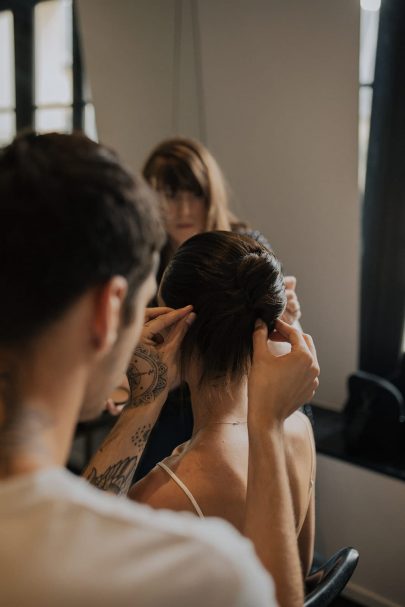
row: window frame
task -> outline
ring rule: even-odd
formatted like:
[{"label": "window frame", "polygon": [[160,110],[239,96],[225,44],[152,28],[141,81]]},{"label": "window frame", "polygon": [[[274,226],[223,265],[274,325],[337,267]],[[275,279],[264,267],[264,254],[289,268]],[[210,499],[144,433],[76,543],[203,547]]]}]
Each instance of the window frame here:
[{"label": "window frame", "polygon": [[[26,129],[35,129],[35,112],[37,108],[34,98],[35,84],[35,73],[34,54],[35,50],[34,11],[36,5],[50,0],[0,0],[0,11],[11,11],[13,15],[14,31],[15,92],[16,132]],[[72,108],[72,130],[85,131],[85,105],[91,101],[84,98],[83,66],[77,22],[77,10],[75,0],[72,0],[72,74],[73,78],[72,87],[72,103],[65,106]]]}]

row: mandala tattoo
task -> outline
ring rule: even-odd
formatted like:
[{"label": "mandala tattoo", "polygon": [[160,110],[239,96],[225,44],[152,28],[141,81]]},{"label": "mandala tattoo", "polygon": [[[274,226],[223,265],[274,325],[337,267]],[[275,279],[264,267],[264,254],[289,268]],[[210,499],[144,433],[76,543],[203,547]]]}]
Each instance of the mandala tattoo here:
[{"label": "mandala tattoo", "polygon": [[167,386],[167,365],[162,362],[158,354],[154,352],[142,345],[138,345],[136,349],[127,372],[131,395],[130,402],[127,406],[129,408],[137,407],[147,404],[155,399]]},{"label": "mandala tattoo", "polygon": [[146,443],[149,437],[151,430],[151,424],[147,424],[149,425],[144,425],[138,428],[135,433],[131,436],[131,440],[134,445],[140,449],[142,449]]},{"label": "mandala tattoo", "polygon": [[127,493],[131,483],[138,459],[138,456],[134,456],[118,461],[117,463],[110,466],[102,473],[98,474],[96,469],[93,467],[87,478],[90,483],[103,490],[119,495]]}]

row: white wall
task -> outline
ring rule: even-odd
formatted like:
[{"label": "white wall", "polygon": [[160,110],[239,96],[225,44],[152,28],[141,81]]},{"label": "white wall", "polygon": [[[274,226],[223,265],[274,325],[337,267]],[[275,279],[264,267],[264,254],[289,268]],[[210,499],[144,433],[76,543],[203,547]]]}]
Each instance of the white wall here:
[{"label": "white wall", "polygon": [[264,232],[283,261],[286,272],[297,274],[305,329],[314,335],[321,365],[321,382],[316,401],[332,408],[340,408],[345,398],[345,377],[356,368],[358,323],[359,211],[357,187],[357,118],[359,4],[357,0],[206,0],[196,2],[168,0],[78,0],[86,63],[93,92],[100,139],[116,148],[133,168],[139,169],[148,150],[162,138],[176,133],[203,138],[223,167],[233,190],[235,207],[243,218]]},{"label": "white wall", "polygon": [[172,50],[174,34],[174,0],[81,0],[78,4],[80,26],[84,51],[85,64],[95,106],[98,135],[102,142],[114,147],[133,169],[138,169],[147,150],[161,138],[169,133],[173,115],[172,99],[173,95],[173,54]]},{"label": "white wall", "polygon": [[326,556],[330,556],[338,549],[344,546],[353,546],[359,551],[360,557],[358,566],[347,590],[346,594],[360,603],[372,607],[405,607],[405,491],[404,482],[385,476],[324,456],[318,456],[316,505],[317,511],[317,549]]},{"label": "white wall", "polygon": [[322,375],[317,401],[338,408],[345,398],[345,377],[356,368],[359,216],[357,186],[357,111],[358,2],[292,1],[218,2],[201,2],[201,24],[207,120],[207,142],[222,163],[237,198],[242,215],[266,234],[284,264],[286,271],[297,274],[305,329],[313,335],[318,349]]}]

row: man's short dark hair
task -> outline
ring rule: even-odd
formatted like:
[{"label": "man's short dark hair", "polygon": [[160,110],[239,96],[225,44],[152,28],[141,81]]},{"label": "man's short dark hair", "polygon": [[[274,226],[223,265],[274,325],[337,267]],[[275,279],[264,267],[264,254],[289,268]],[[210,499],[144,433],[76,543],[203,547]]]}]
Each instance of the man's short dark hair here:
[{"label": "man's short dark hair", "polygon": [[133,295],[152,270],[153,253],[160,250],[164,240],[163,230],[160,223],[155,196],[142,179],[134,176],[122,165],[114,152],[78,133],[67,135],[53,133],[42,135],[28,133],[17,137],[10,145],[0,150],[0,278],[2,286],[0,300],[0,345],[7,346],[27,342],[64,312],[74,300],[91,287],[103,284],[115,275],[125,276],[129,283],[126,313],[127,320]]}]

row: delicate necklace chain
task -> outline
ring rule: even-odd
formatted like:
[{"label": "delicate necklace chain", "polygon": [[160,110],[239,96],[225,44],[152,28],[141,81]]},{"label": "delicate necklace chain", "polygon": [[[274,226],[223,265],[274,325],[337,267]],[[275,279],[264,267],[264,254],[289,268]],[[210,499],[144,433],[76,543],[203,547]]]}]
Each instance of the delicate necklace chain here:
[{"label": "delicate necklace chain", "polygon": [[209,426],[214,425],[232,425],[234,426],[247,424],[247,421],[230,421],[226,422],[211,422],[201,427],[200,430]]},{"label": "delicate necklace chain", "polygon": [[200,432],[204,430],[208,427],[214,425],[230,425],[234,426],[245,425],[247,424],[247,421],[229,421],[225,422],[211,422],[205,425],[198,429],[195,433],[193,431],[193,434],[189,442],[191,443],[195,437],[199,435]]}]

